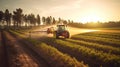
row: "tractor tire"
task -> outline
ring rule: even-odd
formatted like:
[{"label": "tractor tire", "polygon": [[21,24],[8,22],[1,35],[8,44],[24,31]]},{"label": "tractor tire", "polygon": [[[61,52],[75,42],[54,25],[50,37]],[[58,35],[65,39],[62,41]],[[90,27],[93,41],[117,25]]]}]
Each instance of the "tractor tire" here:
[{"label": "tractor tire", "polygon": [[58,31],[55,31],[53,36],[57,39],[59,38],[59,36],[57,32]]},{"label": "tractor tire", "polygon": [[64,38],[70,38],[70,34],[71,33],[67,32],[67,36]]},{"label": "tractor tire", "polygon": [[56,39],[60,38],[59,37],[58,33],[56,33]]}]

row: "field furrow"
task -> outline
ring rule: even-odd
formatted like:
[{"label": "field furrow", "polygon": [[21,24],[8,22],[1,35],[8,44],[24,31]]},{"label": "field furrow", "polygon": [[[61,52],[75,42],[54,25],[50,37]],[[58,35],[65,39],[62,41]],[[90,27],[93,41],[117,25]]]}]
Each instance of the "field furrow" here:
[{"label": "field furrow", "polygon": [[90,42],[88,41],[93,42],[103,44],[104,44],[116,47],[120,47],[120,40],[116,39],[105,38],[99,37],[87,36],[80,35],[76,35],[72,37],[72,39],[83,40],[87,41]]},{"label": "field furrow", "polygon": [[86,33],[80,34],[78,35],[89,36],[98,37],[107,38],[116,39],[120,39],[120,33],[113,33],[101,32],[89,32],[91,33]]},{"label": "field furrow", "polygon": [[[119,60],[120,62],[120,60],[119,56],[113,54],[103,53],[105,52],[94,50],[96,49],[89,48],[82,46],[79,45],[74,43],[68,42],[62,40],[58,40],[51,38],[45,38],[45,40],[44,41],[50,45],[54,46],[56,48],[61,51],[70,55],[78,59],[78,60],[82,60],[86,63],[90,65],[91,67],[94,66],[96,67],[101,65],[105,67],[111,67],[118,66],[120,64]],[[92,62],[93,61],[95,62]]]},{"label": "field furrow", "polygon": [[[26,38],[25,41],[27,41],[34,45],[38,50],[42,58],[46,60],[51,66],[52,67],[87,67],[87,65],[86,65],[82,62],[77,61],[76,59],[71,57],[68,55],[61,52],[55,48],[40,41],[39,41],[32,39]],[[16,35],[21,37],[22,35],[20,33],[13,31],[10,32]]]},{"label": "field furrow", "polygon": [[80,46],[84,46],[90,48],[91,48],[105,52],[110,53],[111,53],[115,54],[120,55],[120,49],[119,48],[106,45],[104,45],[97,43],[88,42],[80,40],[66,39],[65,41],[71,42],[77,44],[82,45]]},{"label": "field furrow", "polygon": [[[37,38],[33,38],[32,41],[33,42],[36,44],[36,48],[37,46],[39,50],[40,48],[40,52],[42,56],[42,57],[55,67],[57,63],[57,66],[65,65],[68,64],[66,65],[72,64],[74,64],[72,65],[77,64],[72,61],[65,61],[64,62],[65,58],[69,57],[72,59],[75,59],[70,57],[71,56],[74,57],[77,59],[76,61],[79,62],[77,60],[81,61],[82,61],[86,64],[88,64],[88,66],[93,67],[101,67],[99,66],[106,67],[119,67],[120,63],[120,57],[119,59],[120,53],[120,48],[119,50],[120,44],[120,43],[119,39],[115,38],[111,39],[112,37],[109,33],[109,35],[105,34],[107,33],[101,34],[100,35],[96,33],[92,34],[88,35],[84,33],[85,34],[80,34],[72,36],[72,38],[70,39],[57,39],[49,37]],[[18,31],[14,32],[16,34],[20,36],[22,36],[25,34],[19,34],[22,32],[16,32]],[[115,33],[113,37],[115,37],[116,35],[119,36],[119,35]],[[66,59],[66,60],[70,60],[71,59]],[[102,36],[105,35],[106,37]],[[60,62],[63,61],[62,63]],[[68,62],[70,63],[66,63],[67,62]],[[95,34],[95,36],[93,35]],[[42,53],[43,52],[45,53]],[[50,61],[52,62],[49,62]]]}]

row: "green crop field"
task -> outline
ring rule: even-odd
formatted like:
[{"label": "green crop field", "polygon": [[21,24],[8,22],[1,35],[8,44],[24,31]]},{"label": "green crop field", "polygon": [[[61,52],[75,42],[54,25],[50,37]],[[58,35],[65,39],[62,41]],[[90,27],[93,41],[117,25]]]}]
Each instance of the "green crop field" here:
[{"label": "green crop field", "polygon": [[[86,66],[93,67],[101,67],[99,66],[106,67],[119,67],[120,63],[120,33],[112,32],[109,33],[105,32],[88,32],[90,33],[86,33],[78,34],[73,36],[69,39],[56,39],[52,37],[47,37],[36,39],[28,39],[26,40],[37,45],[36,47],[38,47],[43,54],[42,54],[44,59],[45,58],[48,62],[51,61],[50,63],[52,63],[52,66],[56,65],[56,64],[60,66],[62,65],[68,67],[77,67],[82,66],[82,67]],[[20,33],[22,31],[10,31],[13,33],[19,35],[25,35]]]},{"label": "green crop field", "polygon": [[0,3],[0,67],[120,67],[120,0],[1,0]]}]

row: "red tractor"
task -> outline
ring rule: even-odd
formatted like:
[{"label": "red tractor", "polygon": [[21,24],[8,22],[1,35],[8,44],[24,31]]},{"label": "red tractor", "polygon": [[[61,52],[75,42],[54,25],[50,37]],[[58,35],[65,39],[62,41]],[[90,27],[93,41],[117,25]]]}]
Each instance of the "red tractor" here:
[{"label": "red tractor", "polygon": [[70,34],[68,30],[67,29],[67,25],[57,25],[57,29],[54,34],[55,37],[58,38],[61,36],[62,37],[66,38],[70,38]]}]

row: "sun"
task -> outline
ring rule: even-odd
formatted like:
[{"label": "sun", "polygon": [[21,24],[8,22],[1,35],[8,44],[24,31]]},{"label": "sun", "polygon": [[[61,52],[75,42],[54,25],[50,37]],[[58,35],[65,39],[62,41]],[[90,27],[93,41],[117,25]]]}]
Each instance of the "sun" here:
[{"label": "sun", "polygon": [[88,11],[83,13],[82,15],[83,15],[80,19],[80,21],[85,23],[88,22],[94,22],[103,21],[102,15],[103,15],[102,11],[100,11],[96,9],[97,10],[93,9],[90,9],[92,10],[88,10]]},{"label": "sun", "polygon": [[99,15],[93,14],[88,15],[84,16],[81,20],[81,22],[97,22],[101,20],[101,17]]}]

